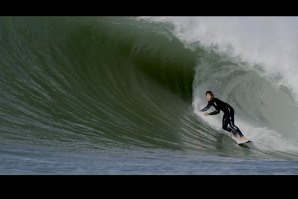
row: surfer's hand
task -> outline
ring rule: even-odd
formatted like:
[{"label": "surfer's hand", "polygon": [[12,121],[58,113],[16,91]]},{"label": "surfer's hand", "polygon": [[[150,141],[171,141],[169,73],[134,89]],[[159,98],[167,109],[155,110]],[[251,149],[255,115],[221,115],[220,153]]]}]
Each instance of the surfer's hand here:
[{"label": "surfer's hand", "polygon": [[208,116],[210,114],[208,112],[204,112],[203,114],[204,116]]}]

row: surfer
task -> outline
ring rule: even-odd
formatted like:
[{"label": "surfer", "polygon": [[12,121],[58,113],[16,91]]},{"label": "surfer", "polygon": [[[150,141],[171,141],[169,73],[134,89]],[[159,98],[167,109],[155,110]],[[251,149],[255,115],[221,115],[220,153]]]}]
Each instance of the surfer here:
[{"label": "surfer", "polygon": [[[213,92],[211,91],[207,91],[206,94],[206,98],[208,101],[208,105],[200,111],[205,113],[203,113],[204,116],[215,115],[220,113],[220,111],[223,111],[224,113],[222,123],[222,128],[227,131],[233,133],[234,136],[238,135],[241,137],[239,138],[244,138],[244,136],[240,130],[234,123],[234,109],[228,104],[214,97]],[[211,108],[212,105],[216,109],[215,111],[210,113],[206,112],[204,112]]]}]

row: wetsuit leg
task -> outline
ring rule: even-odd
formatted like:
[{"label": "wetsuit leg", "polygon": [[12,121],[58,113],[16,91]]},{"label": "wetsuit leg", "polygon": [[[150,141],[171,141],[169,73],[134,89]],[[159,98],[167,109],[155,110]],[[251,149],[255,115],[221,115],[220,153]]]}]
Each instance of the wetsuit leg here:
[{"label": "wetsuit leg", "polygon": [[229,110],[228,112],[224,113],[222,124],[222,128],[227,131],[233,133],[234,136],[238,135],[237,134],[241,137],[243,137],[243,135],[239,128],[234,124],[234,110]]},{"label": "wetsuit leg", "polygon": [[234,124],[234,110],[231,110],[229,114],[229,119],[230,117],[229,121],[229,125],[233,132],[237,133],[240,137],[243,137],[243,135],[239,128]]},{"label": "wetsuit leg", "polygon": [[229,132],[232,132],[234,135],[235,133],[231,131],[233,130],[229,127],[228,126],[230,122],[229,120],[230,120],[229,114],[228,113],[224,113],[223,117],[222,126],[223,129]]}]

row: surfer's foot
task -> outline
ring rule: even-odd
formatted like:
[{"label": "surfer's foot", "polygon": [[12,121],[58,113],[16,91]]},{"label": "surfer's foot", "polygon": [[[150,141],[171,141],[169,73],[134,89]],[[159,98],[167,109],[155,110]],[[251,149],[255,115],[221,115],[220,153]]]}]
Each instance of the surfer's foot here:
[{"label": "surfer's foot", "polygon": [[233,136],[240,138],[238,139],[244,140],[246,138],[242,135],[237,134]]}]

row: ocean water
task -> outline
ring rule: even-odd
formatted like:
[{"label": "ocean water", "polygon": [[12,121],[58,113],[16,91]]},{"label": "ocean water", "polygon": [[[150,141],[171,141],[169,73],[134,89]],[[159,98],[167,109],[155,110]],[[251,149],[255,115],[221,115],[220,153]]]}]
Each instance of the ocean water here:
[{"label": "ocean water", "polygon": [[[0,174],[135,174],[139,175],[156,174],[286,174],[298,174],[298,82],[295,74],[298,72],[298,41],[296,37],[298,30],[298,18],[293,17],[114,17],[0,17]],[[199,112],[207,103],[204,97],[206,90],[213,90],[216,96],[234,107],[236,124],[253,143],[246,146],[238,146],[221,127],[222,114],[211,117],[203,117]]]}]

